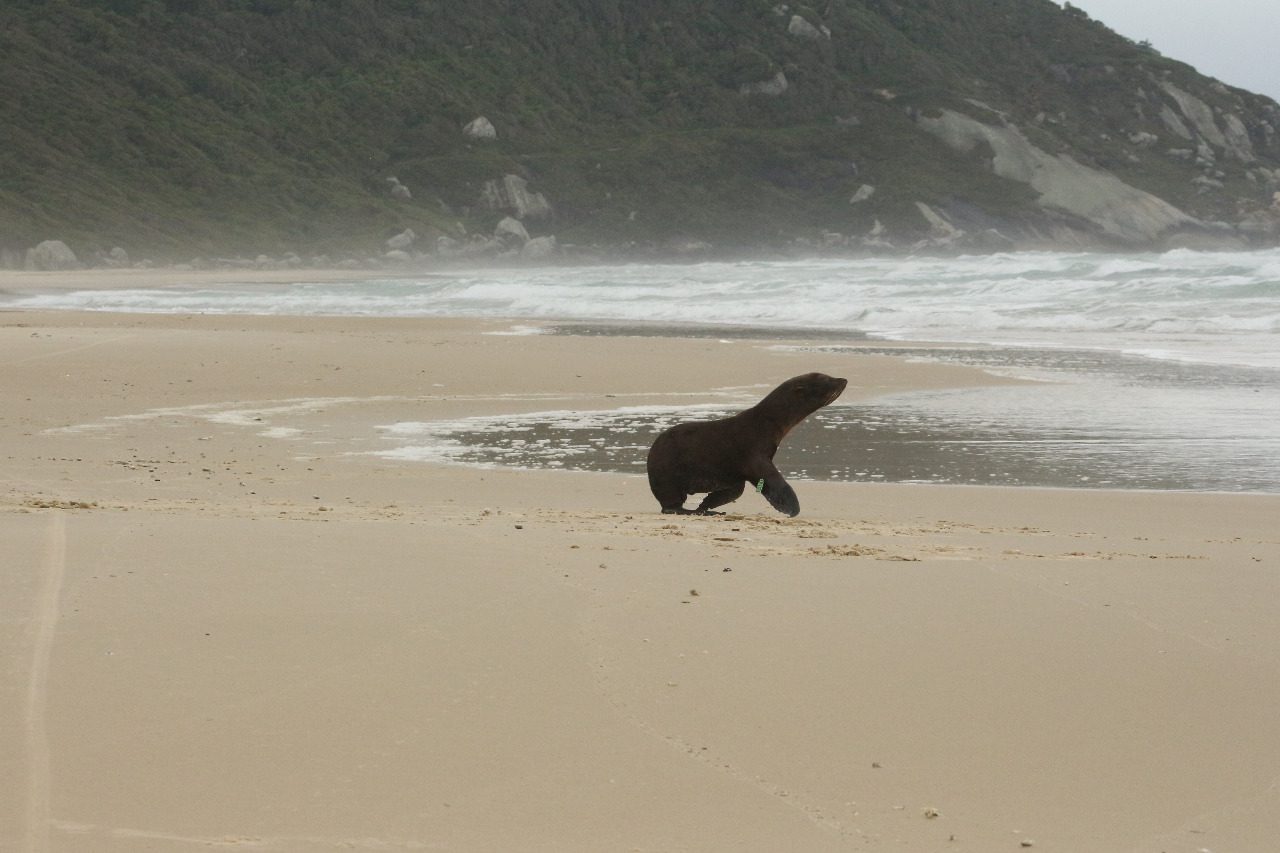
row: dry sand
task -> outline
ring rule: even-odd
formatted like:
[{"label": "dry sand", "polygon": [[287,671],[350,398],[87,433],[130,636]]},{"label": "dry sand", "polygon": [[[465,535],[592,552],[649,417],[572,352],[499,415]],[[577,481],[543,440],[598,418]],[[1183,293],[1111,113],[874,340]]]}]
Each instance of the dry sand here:
[{"label": "dry sand", "polygon": [[[744,341],[492,336],[503,324],[442,321],[0,313],[0,851],[375,850],[552,851],[1016,851],[1275,851],[1280,845],[1280,497],[797,483],[804,514],[787,520],[749,493],[723,518],[662,517],[639,476],[435,467],[349,454],[379,446],[373,425],[486,413],[682,402],[724,387],[758,388],[811,368],[850,377],[848,396],[988,380],[969,370],[852,354],[804,355]],[[30,277],[6,277],[0,289],[30,288]]]}]

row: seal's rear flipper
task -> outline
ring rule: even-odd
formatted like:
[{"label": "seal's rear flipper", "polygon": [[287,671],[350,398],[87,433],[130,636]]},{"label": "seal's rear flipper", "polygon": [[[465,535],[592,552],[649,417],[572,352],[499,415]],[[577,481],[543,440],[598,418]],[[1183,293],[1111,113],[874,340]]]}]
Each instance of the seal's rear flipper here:
[{"label": "seal's rear flipper", "polygon": [[763,479],[760,490],[763,495],[775,509],[791,517],[797,516],[800,511],[799,501],[793,489],[780,474],[775,473]]}]

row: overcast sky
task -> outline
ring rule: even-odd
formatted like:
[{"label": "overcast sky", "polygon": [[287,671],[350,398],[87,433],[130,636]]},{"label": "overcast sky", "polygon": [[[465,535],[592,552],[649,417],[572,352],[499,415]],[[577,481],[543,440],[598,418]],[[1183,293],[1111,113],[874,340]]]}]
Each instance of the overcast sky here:
[{"label": "overcast sky", "polygon": [[1280,101],[1280,3],[1275,0],[1069,0],[1074,5],[1117,32],[1135,41],[1147,40],[1162,54],[1194,66],[1198,71],[1231,85],[1266,95]]}]

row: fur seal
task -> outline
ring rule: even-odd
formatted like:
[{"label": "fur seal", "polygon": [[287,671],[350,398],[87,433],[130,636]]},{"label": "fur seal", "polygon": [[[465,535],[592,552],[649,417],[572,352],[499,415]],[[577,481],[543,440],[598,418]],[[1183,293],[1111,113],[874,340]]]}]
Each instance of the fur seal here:
[{"label": "fur seal", "polygon": [[[708,422],[678,423],[658,435],[647,456],[647,471],[651,490],[665,513],[705,514],[740,497],[750,482],[776,510],[794,518],[799,512],[799,503],[794,491],[775,467],[772,460],[782,439],[807,416],[834,401],[844,391],[848,380],[812,372],[785,381],[754,406],[733,416]],[[708,493],[695,510],[686,509],[683,505],[689,494]]]}]

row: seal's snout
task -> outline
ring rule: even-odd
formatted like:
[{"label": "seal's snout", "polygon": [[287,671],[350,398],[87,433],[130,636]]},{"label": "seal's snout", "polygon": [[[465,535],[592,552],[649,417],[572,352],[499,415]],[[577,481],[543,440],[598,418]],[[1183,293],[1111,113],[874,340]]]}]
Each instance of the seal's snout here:
[{"label": "seal's snout", "polygon": [[826,404],[830,404],[841,395],[847,386],[847,379],[832,377],[833,387],[827,399]]}]

